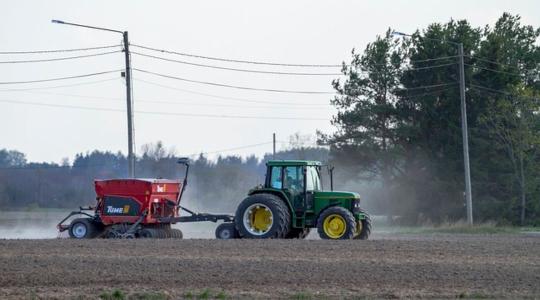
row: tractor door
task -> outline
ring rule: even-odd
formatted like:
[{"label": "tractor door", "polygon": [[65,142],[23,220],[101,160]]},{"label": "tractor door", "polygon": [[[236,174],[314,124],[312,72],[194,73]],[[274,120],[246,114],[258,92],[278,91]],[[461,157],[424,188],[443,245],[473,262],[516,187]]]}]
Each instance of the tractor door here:
[{"label": "tractor door", "polygon": [[301,166],[288,166],[283,168],[283,178],[284,186],[283,190],[289,198],[297,216],[302,217],[305,210],[305,183],[304,168]]}]

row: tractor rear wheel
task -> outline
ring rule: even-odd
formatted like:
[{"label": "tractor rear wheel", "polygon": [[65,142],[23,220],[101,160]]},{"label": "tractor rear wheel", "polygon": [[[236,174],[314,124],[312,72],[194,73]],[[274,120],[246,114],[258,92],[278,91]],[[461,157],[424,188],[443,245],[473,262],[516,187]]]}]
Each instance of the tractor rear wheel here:
[{"label": "tractor rear wheel", "polygon": [[333,206],[335,207],[330,207],[325,210],[320,214],[318,219],[317,226],[318,232],[321,239],[352,239],[356,231],[356,222],[354,217],[352,213],[348,210],[342,207]]},{"label": "tractor rear wheel", "polygon": [[239,235],[234,223],[222,223],[217,227],[215,231],[215,235],[217,239],[234,239],[239,237]]},{"label": "tractor rear wheel", "polygon": [[285,238],[288,239],[305,239],[308,235],[310,232],[310,228],[291,228],[290,232],[289,232]]},{"label": "tractor rear wheel", "polygon": [[100,232],[98,226],[89,218],[77,218],[72,221],[69,227],[68,233],[71,238],[80,239],[87,239],[96,237]]},{"label": "tractor rear wheel", "polygon": [[357,235],[353,238],[357,239],[366,240],[368,239],[372,229],[370,216],[369,215],[366,211],[362,210],[359,211],[364,214],[365,218],[357,222]]},{"label": "tractor rear wheel", "polygon": [[238,207],[235,216],[235,225],[240,237],[247,238],[283,238],[289,233],[291,221],[291,217],[289,209],[285,202],[277,196],[270,194],[255,194],[243,200]]}]

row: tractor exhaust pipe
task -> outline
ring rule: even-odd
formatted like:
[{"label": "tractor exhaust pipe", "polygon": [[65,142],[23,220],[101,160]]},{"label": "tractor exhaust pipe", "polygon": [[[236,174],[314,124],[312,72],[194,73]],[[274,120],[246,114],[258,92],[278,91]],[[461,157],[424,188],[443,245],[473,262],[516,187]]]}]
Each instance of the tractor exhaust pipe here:
[{"label": "tractor exhaust pipe", "polygon": [[186,168],[186,169],[182,185],[180,192],[178,195],[177,202],[177,206],[179,206],[179,204],[185,189],[188,183],[187,178],[188,178],[189,170],[189,159],[185,157],[178,159],[177,163],[185,166]]}]

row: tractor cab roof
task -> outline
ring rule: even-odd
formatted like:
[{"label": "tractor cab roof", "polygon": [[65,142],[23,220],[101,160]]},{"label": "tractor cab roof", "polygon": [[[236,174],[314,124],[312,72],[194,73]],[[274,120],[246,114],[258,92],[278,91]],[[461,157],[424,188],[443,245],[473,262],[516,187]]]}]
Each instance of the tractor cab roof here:
[{"label": "tractor cab roof", "polygon": [[317,161],[303,160],[271,160],[266,163],[267,166],[322,166],[321,162]]}]

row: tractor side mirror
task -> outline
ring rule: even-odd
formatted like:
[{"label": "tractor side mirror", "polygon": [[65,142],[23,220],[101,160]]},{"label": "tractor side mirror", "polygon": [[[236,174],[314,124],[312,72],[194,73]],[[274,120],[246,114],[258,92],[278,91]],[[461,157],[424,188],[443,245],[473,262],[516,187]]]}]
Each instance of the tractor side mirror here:
[{"label": "tractor side mirror", "polygon": [[183,158],[179,158],[177,162],[179,164],[188,165],[189,163],[189,158],[185,157],[181,157]]}]

